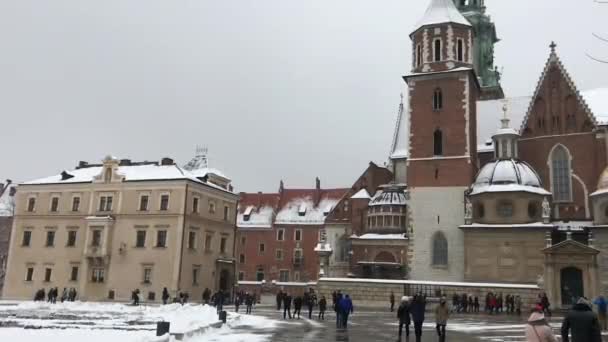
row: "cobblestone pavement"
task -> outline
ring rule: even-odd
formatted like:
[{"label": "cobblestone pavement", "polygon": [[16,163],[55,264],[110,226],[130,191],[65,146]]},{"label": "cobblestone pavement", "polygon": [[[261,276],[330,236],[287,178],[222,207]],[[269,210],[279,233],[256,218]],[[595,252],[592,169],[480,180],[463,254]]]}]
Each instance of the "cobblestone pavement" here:
[{"label": "cobblestone pavement", "polygon": [[[354,314],[347,330],[335,329],[335,315],[329,313],[326,321],[302,319],[298,320],[288,320],[277,329],[270,331],[259,331],[260,333],[271,334],[273,342],[316,341],[314,342],[331,341],[344,342],[397,341],[397,334],[398,326],[396,322],[395,314],[377,309],[362,309]],[[525,325],[525,318],[503,315],[495,316],[481,315],[466,315],[454,314],[448,323],[447,341],[470,342],[488,341],[495,342],[520,342],[525,341],[524,331]],[[437,341],[433,315],[428,313],[428,319],[424,326],[423,342]],[[274,319],[282,319],[282,314],[268,306],[256,308],[254,314]],[[556,334],[561,323],[561,317],[553,317],[551,323],[554,327]],[[413,330],[409,341],[414,342]]]}]

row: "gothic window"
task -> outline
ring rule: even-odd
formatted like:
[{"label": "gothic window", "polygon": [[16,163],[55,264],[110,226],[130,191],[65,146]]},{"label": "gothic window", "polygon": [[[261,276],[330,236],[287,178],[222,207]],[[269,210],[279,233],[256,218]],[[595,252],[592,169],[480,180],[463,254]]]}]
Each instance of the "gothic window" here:
[{"label": "gothic window", "polygon": [[461,62],[465,61],[464,60],[464,46],[463,41],[462,39],[458,39],[457,42],[457,60]]},{"label": "gothic window", "polygon": [[441,61],[442,59],[442,53],[441,49],[442,47],[442,43],[440,39],[436,39],[434,42],[433,47],[434,45],[434,61],[437,62]]},{"label": "gothic window", "polygon": [[421,44],[418,44],[416,48],[416,66],[420,66],[422,63],[422,48]]},{"label": "gothic window", "polygon": [[433,243],[432,264],[438,266],[446,266],[448,263],[448,243],[446,238],[442,232],[437,232],[433,239]]},{"label": "gothic window", "polygon": [[438,88],[434,90],[433,99],[433,110],[437,111],[442,109],[443,105],[443,99],[442,90],[439,88]]},{"label": "gothic window", "polygon": [[443,155],[443,140],[442,133],[440,129],[437,129],[434,133],[433,138],[434,142],[433,147],[434,145],[434,154],[435,156],[439,156]]},{"label": "gothic window", "polygon": [[553,200],[556,202],[571,202],[572,198],[571,189],[571,169],[569,153],[563,145],[559,145],[553,149],[551,156],[551,164],[552,184]]}]

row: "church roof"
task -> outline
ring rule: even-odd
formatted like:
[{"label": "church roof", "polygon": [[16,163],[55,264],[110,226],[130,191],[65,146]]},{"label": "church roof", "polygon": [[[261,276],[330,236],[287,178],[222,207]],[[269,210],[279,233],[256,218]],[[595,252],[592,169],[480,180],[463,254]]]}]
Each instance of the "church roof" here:
[{"label": "church roof", "polygon": [[523,161],[511,159],[499,160],[487,164],[480,170],[472,187],[470,195],[477,195],[482,193],[497,192],[525,192],[543,195],[550,195],[550,193],[542,188],[542,184],[540,178],[533,168]]},{"label": "church roof", "polygon": [[462,25],[471,26],[470,22],[464,17],[454,4],[453,0],[431,0],[430,4],[421,20],[417,24],[415,30],[417,30],[425,26],[449,23],[454,23]]}]

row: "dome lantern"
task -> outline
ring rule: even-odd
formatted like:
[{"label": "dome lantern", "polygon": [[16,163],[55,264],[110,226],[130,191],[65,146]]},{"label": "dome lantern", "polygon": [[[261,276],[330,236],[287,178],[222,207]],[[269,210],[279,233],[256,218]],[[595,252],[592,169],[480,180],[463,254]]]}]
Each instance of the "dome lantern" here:
[{"label": "dome lantern", "polygon": [[503,106],[504,117],[501,120],[501,127],[492,138],[494,145],[494,156],[496,160],[514,159],[518,159],[518,142],[519,134],[515,130],[510,127],[510,121],[508,117],[508,103],[506,100]]}]

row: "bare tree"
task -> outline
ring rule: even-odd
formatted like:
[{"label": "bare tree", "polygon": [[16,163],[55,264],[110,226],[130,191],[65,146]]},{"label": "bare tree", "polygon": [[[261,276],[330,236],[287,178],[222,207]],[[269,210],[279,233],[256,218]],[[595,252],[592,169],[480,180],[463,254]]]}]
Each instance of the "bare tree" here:
[{"label": "bare tree", "polygon": [[[594,61],[605,64],[608,64],[608,60],[595,57],[589,53],[585,53],[587,57]],[[592,33],[592,36],[596,38],[598,40],[605,43],[608,43],[608,38],[602,36],[596,33]],[[608,0],[594,0],[595,3],[600,4],[608,4]]]},{"label": "bare tree", "polygon": [[[8,213],[10,216],[14,216],[15,206],[15,201],[14,196],[16,192],[16,188],[12,185],[12,181],[8,178],[5,183],[0,183],[0,200],[0,204],[3,204],[4,208],[0,207],[0,214],[4,214]],[[5,192],[8,195],[4,197]],[[2,200],[3,197],[5,198]]]}]

